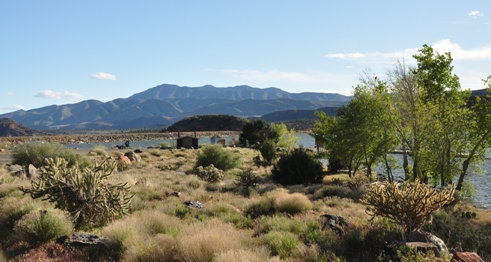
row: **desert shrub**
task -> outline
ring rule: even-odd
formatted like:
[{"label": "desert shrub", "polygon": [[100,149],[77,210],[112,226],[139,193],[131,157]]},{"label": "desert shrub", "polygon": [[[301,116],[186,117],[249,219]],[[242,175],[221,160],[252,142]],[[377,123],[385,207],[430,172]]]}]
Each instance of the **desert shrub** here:
[{"label": "desert shrub", "polygon": [[318,183],[321,182],[323,175],[323,168],[321,163],[305,150],[300,148],[301,149],[296,149],[280,157],[280,158],[274,166],[272,173],[274,181],[283,185],[306,184]]},{"label": "desert shrub", "polygon": [[170,261],[168,262],[176,261],[175,258],[177,250],[177,246],[175,238],[170,235],[164,234],[157,234],[157,235],[150,237],[132,245],[126,250],[123,256],[123,261],[135,262],[144,261],[156,261],[163,262]]},{"label": "desert shrub", "polygon": [[247,240],[251,238],[247,232],[236,229],[230,224],[225,223],[217,219],[212,219],[204,222],[194,222],[188,225],[183,226],[177,238],[178,242],[178,260],[183,261],[197,262],[204,261],[212,261],[215,256],[226,251],[240,249],[243,245],[247,245]]},{"label": "desert shrub", "polygon": [[262,163],[265,167],[271,165],[276,158],[277,156],[276,147],[276,143],[272,140],[266,140],[259,146],[259,150],[263,159]]},{"label": "desert shrub", "polygon": [[56,209],[49,209],[47,210],[34,210],[24,216],[15,224],[14,231],[17,237],[22,241],[26,241],[33,245],[39,245],[50,241],[62,236],[70,234],[73,230],[73,224],[68,214]]},{"label": "desert shrub", "polygon": [[367,209],[367,213],[372,216],[381,216],[386,217],[398,223],[402,231],[404,236],[413,231],[421,228],[430,217],[432,213],[453,200],[453,194],[455,190],[452,186],[450,190],[436,190],[416,180],[414,183],[406,183],[399,187],[397,182],[372,185],[366,192],[362,202],[368,205]]},{"label": "desert shrub", "polygon": [[51,158],[56,158],[56,157],[65,159],[68,163],[68,167],[77,164],[81,167],[86,167],[90,165],[90,160],[89,160],[81,155],[74,153],[73,150],[65,148],[62,144],[48,143],[37,143],[30,143],[21,145],[16,147],[13,151],[12,156],[14,164],[25,166],[31,164],[38,168],[46,164],[46,159]]},{"label": "desert shrub", "polygon": [[346,198],[351,196],[352,195],[352,191],[348,188],[344,186],[332,185],[327,185],[329,186],[325,186],[314,193],[314,198],[316,199],[325,197],[336,196],[343,198]]},{"label": "desert shrub", "polygon": [[279,212],[283,213],[292,214],[302,213],[306,211],[311,210],[313,206],[309,199],[304,195],[300,193],[296,193],[290,194],[285,190],[276,190],[267,194],[251,204],[247,208],[245,212],[248,215],[254,218],[264,215],[270,215]]},{"label": "desert shrub", "polygon": [[89,152],[98,156],[102,156],[106,155],[106,147],[102,145],[95,145],[91,151]]},{"label": "desert shrub", "polygon": [[196,189],[200,187],[201,186],[201,182],[200,181],[196,176],[192,176],[192,177],[187,183],[187,185],[191,188]]},{"label": "desert shrub", "polygon": [[107,162],[97,163],[91,168],[86,167],[82,170],[75,166],[69,167],[67,161],[60,158],[46,160],[48,164],[41,168],[39,177],[31,181],[31,188],[22,188],[23,193],[29,193],[32,198],[43,198],[51,202],[54,202],[57,208],[68,211],[74,219],[77,228],[103,225],[107,222],[120,216],[127,213],[129,209],[132,196],[129,192],[129,187],[125,184],[112,184],[108,182],[108,178],[114,171],[115,165]]},{"label": "desert shrub", "polygon": [[362,175],[355,175],[347,182],[347,186],[351,189],[351,196],[354,200],[358,200],[363,196],[366,191],[367,187],[368,187],[370,182],[368,178],[366,176]]},{"label": "desert shrub", "polygon": [[212,164],[205,167],[202,166],[198,166],[195,170],[196,175],[203,180],[210,183],[215,183],[223,180],[224,176],[224,171],[215,167],[213,164]]},{"label": "desert shrub", "polygon": [[282,259],[286,259],[291,257],[297,247],[300,243],[298,236],[290,232],[280,231],[282,232],[276,231],[271,231],[263,236],[262,240],[265,245],[267,245],[273,255],[278,255]]},{"label": "desert shrub", "polygon": [[311,210],[313,206],[310,200],[304,195],[300,193],[294,193],[292,194],[282,195],[276,198],[274,202],[274,207],[277,211],[286,213],[291,214],[302,213],[306,211]]},{"label": "desert shrub", "polygon": [[246,196],[250,196],[250,190],[251,188],[255,188],[260,180],[259,176],[255,174],[252,170],[253,169],[248,169],[246,170],[241,172],[237,174],[236,180],[235,182],[236,186],[241,187],[242,190]]},{"label": "desert shrub", "polygon": [[32,211],[36,207],[32,200],[26,197],[24,198],[10,197],[6,197],[1,199],[0,204],[0,231],[6,234],[8,231],[12,230],[16,222],[20,219],[26,214]]},{"label": "desert shrub", "polygon": [[233,168],[238,167],[240,163],[240,157],[232,152],[225,149],[220,145],[208,145],[203,147],[201,152],[198,155],[195,167],[196,168],[200,166],[206,167],[213,164],[217,168],[226,171]]},{"label": "desert shrub", "polygon": [[445,242],[450,251],[459,251],[461,250],[477,252],[486,262],[491,258],[491,223],[479,224],[475,222],[475,213],[470,212],[460,208],[454,210],[448,209],[435,212],[431,223],[427,223],[423,228],[423,230],[430,232],[439,237]]}]

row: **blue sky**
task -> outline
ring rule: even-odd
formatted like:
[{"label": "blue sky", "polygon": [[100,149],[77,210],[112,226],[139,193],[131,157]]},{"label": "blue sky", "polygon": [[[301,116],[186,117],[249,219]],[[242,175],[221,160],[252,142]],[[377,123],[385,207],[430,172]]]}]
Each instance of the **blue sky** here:
[{"label": "blue sky", "polygon": [[350,94],[360,74],[367,70],[382,76],[393,67],[398,59],[405,59],[406,63],[413,63],[411,56],[426,42],[440,52],[450,51],[454,59],[454,71],[460,78],[464,89],[483,89],[482,79],[491,74],[491,0],[373,1],[289,1],[285,0],[237,1],[156,1],[93,0],[77,1],[1,0],[0,7],[0,114],[20,109],[26,110],[54,104],[75,103],[89,98],[105,101],[128,96],[163,83],[191,86],[213,85],[221,87],[245,84],[262,88],[274,86],[291,92],[311,91]]}]

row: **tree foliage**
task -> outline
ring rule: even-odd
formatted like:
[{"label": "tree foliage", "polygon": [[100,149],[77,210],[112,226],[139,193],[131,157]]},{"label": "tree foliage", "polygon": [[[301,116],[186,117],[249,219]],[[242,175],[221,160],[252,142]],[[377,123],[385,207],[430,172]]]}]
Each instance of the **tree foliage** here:
[{"label": "tree foliage", "polygon": [[239,145],[243,147],[251,147],[257,149],[267,140],[271,140],[277,143],[279,139],[279,133],[275,130],[270,127],[263,119],[259,119],[246,123],[244,126],[239,137]]},{"label": "tree foliage", "polygon": [[109,183],[108,179],[115,169],[115,164],[106,162],[97,163],[91,168],[87,168],[80,169],[77,165],[69,167],[68,162],[64,159],[60,158],[50,159],[46,160],[46,165],[41,168],[40,176],[31,181],[31,188],[20,188],[25,193],[29,193],[32,198],[43,198],[50,202],[54,202],[56,207],[69,212],[74,219],[76,228],[90,227],[102,225],[128,212],[131,199],[130,188],[126,183],[113,184]]}]

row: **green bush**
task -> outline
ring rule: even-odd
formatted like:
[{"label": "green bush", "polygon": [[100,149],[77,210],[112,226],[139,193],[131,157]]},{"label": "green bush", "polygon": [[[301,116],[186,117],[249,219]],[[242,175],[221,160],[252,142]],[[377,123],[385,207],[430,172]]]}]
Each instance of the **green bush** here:
[{"label": "green bush", "polygon": [[103,225],[108,222],[128,212],[132,196],[129,192],[129,187],[124,184],[112,184],[108,182],[108,178],[115,169],[115,164],[111,164],[106,162],[100,163],[96,163],[93,168],[85,168],[81,170],[75,166],[69,167],[68,163],[65,159],[58,158],[54,159],[47,159],[47,164],[41,168],[39,177],[31,181],[31,189],[20,188],[25,193],[29,193],[32,198],[42,198],[55,203],[56,207],[70,212],[75,221],[77,228]]},{"label": "green bush", "polygon": [[320,183],[324,174],[322,165],[314,156],[301,148],[300,149],[296,149],[282,156],[274,166],[272,173],[274,181],[283,185],[305,184]]},{"label": "green bush", "polygon": [[46,159],[51,158],[63,158],[68,162],[68,166],[73,166],[77,163],[81,168],[89,166],[91,164],[89,160],[81,155],[73,153],[73,150],[65,148],[63,145],[54,143],[38,143],[30,143],[21,145],[16,147],[13,151],[12,157],[13,159],[13,163],[24,166],[31,164],[39,168],[46,164]]},{"label": "green bush", "polygon": [[256,187],[260,179],[252,170],[253,169],[248,169],[238,174],[235,182],[236,186],[241,187],[241,188],[246,196],[250,196],[250,189]]},{"label": "green bush", "polygon": [[72,233],[73,229],[73,225],[68,214],[56,209],[49,210],[35,210],[25,215],[15,224],[14,231],[18,238],[33,245],[39,245],[50,241],[62,236]]},{"label": "green bush", "polygon": [[223,180],[224,176],[224,171],[213,166],[215,165],[212,164],[210,165],[205,167],[201,166],[198,166],[195,170],[196,175],[203,180],[210,183],[215,183]]},{"label": "green bush", "polygon": [[206,167],[213,164],[217,168],[226,171],[233,168],[238,167],[240,163],[240,157],[232,152],[225,149],[220,145],[206,145],[198,155],[196,163],[195,168],[200,167],[198,166]]},{"label": "green bush", "polygon": [[278,255],[281,259],[285,259],[290,257],[300,243],[298,236],[290,232],[284,232],[272,231],[263,236],[263,243],[267,245],[271,251],[272,255]]},{"label": "green bush", "polygon": [[268,166],[272,164],[273,162],[277,157],[276,147],[276,143],[272,140],[266,140],[260,145],[259,150],[263,159],[262,165]]}]

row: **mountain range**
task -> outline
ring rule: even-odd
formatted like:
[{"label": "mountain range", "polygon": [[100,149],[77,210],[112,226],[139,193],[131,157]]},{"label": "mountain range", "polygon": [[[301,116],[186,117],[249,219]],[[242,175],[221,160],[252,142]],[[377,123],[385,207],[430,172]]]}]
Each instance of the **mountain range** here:
[{"label": "mountain range", "polygon": [[120,98],[106,102],[94,100],[87,100],[72,104],[54,105],[28,110],[21,110],[1,115],[0,117],[12,119],[28,127],[41,130],[64,129],[123,129],[167,126],[187,116],[200,115],[217,115],[224,114],[245,117],[257,117],[274,112],[288,110],[313,110],[326,107],[335,108],[345,105],[350,101],[351,97],[338,94],[305,92],[301,93],[290,93],[277,88],[256,88],[248,86],[218,87],[207,85],[200,87],[187,87],[163,84],[125,98]]}]

